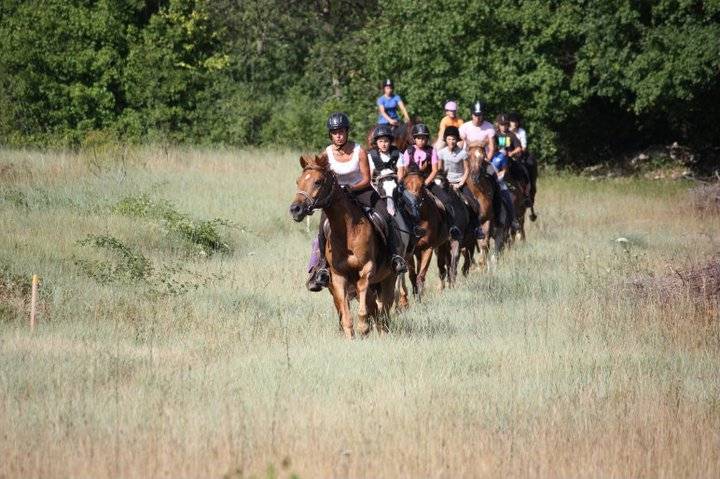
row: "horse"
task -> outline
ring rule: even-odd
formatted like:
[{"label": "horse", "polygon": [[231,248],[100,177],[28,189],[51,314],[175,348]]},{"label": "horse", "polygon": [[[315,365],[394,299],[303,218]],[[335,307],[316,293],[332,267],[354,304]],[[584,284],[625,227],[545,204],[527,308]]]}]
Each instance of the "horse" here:
[{"label": "horse", "polygon": [[360,205],[354,202],[340,187],[334,172],[330,169],[327,155],[304,155],[300,157],[301,173],[297,181],[297,192],[288,212],[297,223],[316,210],[321,209],[328,220],[322,224],[326,237],[326,245],[324,254],[330,269],[331,280],[329,287],[339,319],[340,328],[348,339],[352,339],[355,335],[349,302],[354,296],[359,302],[358,314],[359,332],[364,337],[370,333],[373,320],[379,334],[387,333],[389,313],[394,300],[396,275],[390,264],[390,258],[385,245]]},{"label": "horse", "polygon": [[[404,189],[401,199],[401,207],[405,208],[417,225],[424,230],[424,235],[417,239],[413,252],[407,255],[406,260],[408,262],[409,274],[414,296],[420,301],[423,292],[427,273],[432,258],[433,250],[442,247],[449,239],[449,227],[440,209],[424,184],[424,178],[418,170],[410,170],[405,176],[402,181]],[[403,280],[400,301],[407,303],[407,290]]]},{"label": "horse", "polygon": [[468,156],[470,167],[470,173],[467,184],[480,205],[479,223],[484,237],[477,241],[480,254],[480,266],[488,266],[490,239],[494,239],[494,251],[496,256],[500,254],[509,235],[511,219],[507,218],[503,222],[501,216],[508,216],[500,214],[504,211],[497,182],[494,176],[495,172],[493,167],[487,158],[484,147],[476,145],[468,147]]},{"label": "horse", "polygon": [[[520,227],[514,237],[510,234],[510,242],[507,244],[512,245],[516,240],[526,241],[526,235],[524,227],[527,207],[525,199],[525,191],[529,189],[529,174],[525,168],[517,160],[511,159],[510,166],[506,175],[505,182],[508,186],[512,198],[516,216]],[[534,211],[531,212],[534,216]]]},{"label": "horse", "polygon": [[[417,124],[416,117],[414,117],[405,123],[398,123],[394,128],[394,134],[393,145],[397,147],[403,153],[413,141],[412,134],[412,127],[416,122]],[[365,146],[368,149],[375,147],[373,136],[375,129],[377,125],[375,125],[367,132]]]},{"label": "horse", "polygon": [[456,231],[450,230],[450,237],[448,242],[442,244],[436,251],[437,263],[441,284],[441,289],[444,289],[446,280],[449,287],[455,286],[460,255],[464,256],[465,260],[462,271],[464,276],[466,276],[472,263],[472,257],[476,243],[474,230],[477,225],[477,216],[464,201],[458,192],[453,189],[443,173],[438,173],[435,182],[442,191],[433,190],[434,192],[441,193],[444,204],[450,209],[453,220],[453,226],[457,227]]}]

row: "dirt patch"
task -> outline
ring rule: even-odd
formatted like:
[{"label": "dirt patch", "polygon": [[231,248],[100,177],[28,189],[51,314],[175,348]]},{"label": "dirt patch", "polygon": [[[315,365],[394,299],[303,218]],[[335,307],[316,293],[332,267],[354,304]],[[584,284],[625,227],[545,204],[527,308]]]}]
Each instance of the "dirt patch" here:
[{"label": "dirt patch", "polygon": [[644,297],[659,299],[661,303],[667,304],[680,300],[689,300],[693,303],[716,311],[720,305],[720,256],[711,259],[705,263],[681,269],[672,268],[670,274],[636,278],[630,281],[630,285],[639,294]]},{"label": "dirt patch", "polygon": [[720,215],[720,182],[705,184],[696,187],[690,190],[690,195],[693,207],[698,211],[704,214]]}]

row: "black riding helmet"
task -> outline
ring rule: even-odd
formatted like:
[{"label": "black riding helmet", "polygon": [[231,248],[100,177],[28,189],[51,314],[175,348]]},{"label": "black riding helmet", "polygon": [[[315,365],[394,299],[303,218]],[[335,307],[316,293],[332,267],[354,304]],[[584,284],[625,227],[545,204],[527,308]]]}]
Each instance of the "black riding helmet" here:
[{"label": "black riding helmet", "polygon": [[515,112],[516,111],[511,111],[508,115],[508,120],[509,122],[513,122],[519,125],[521,124],[521,119],[519,113]]},{"label": "black riding helmet", "polygon": [[390,79],[385,79],[383,83],[383,88],[389,86],[394,88],[394,85],[392,80]]},{"label": "black riding helmet", "polygon": [[415,137],[424,136],[429,137],[430,133],[428,127],[423,123],[418,123],[413,126],[412,131],[412,136]]},{"label": "black riding helmet", "polygon": [[341,129],[350,130],[350,121],[348,117],[345,113],[339,112],[335,112],[330,115],[327,121],[327,127],[328,131],[331,131]]},{"label": "black riding helmet", "polygon": [[501,113],[497,115],[496,119],[496,123],[498,124],[507,125],[509,122],[509,118],[507,114],[505,113]]},{"label": "black riding helmet", "polygon": [[471,114],[476,116],[480,116],[484,115],[485,111],[485,106],[481,101],[477,100],[478,101],[475,101],[471,107]]},{"label": "black riding helmet", "polygon": [[446,140],[448,136],[453,136],[457,139],[461,138],[460,137],[459,129],[457,127],[453,126],[449,126],[445,128],[443,135],[443,140]]},{"label": "black riding helmet", "polygon": [[391,140],[393,140],[394,136],[392,128],[390,125],[381,124],[376,127],[373,133],[373,142],[382,137],[387,137]]}]

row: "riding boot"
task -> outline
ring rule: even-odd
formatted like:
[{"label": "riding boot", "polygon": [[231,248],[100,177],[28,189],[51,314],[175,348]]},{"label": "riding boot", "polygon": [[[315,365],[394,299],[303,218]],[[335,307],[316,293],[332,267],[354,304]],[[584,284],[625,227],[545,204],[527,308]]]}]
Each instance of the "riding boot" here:
[{"label": "riding boot", "polygon": [[387,217],[387,226],[388,230],[387,241],[388,250],[391,256],[391,265],[396,274],[401,274],[408,271],[407,264],[404,258],[399,254],[398,245],[400,242],[399,233],[394,221],[391,217]]},{"label": "riding boot", "polygon": [[321,220],[320,231],[318,235],[317,240],[319,258],[317,262],[310,270],[310,275],[306,283],[307,289],[313,292],[318,292],[329,285],[330,275],[328,268],[327,261],[325,257],[325,245],[326,241],[323,229],[324,216]]}]

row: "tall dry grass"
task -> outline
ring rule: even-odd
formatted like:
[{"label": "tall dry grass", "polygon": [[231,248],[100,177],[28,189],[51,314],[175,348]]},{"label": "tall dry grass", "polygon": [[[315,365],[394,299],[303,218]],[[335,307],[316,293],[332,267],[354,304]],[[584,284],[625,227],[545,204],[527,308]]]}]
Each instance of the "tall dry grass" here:
[{"label": "tall dry grass", "polygon": [[[542,178],[539,197],[540,220],[528,228],[528,242],[506,253],[493,275],[475,271],[454,290],[430,293],[406,313],[392,317],[391,336],[347,343],[340,336],[328,293],[312,294],[304,290],[305,264],[313,231],[290,221],[287,210],[298,171],[296,154],[255,150],[110,150],[99,155],[21,151],[0,152],[0,477],[527,477],[717,477],[720,473],[720,328],[716,311],[680,289],[670,301],[637,293],[628,285],[635,279],[662,275],[681,265],[700,263],[719,249],[720,219],[693,211],[685,184],[622,179],[598,183],[569,175]],[[23,302],[31,273],[42,275],[40,327],[30,334]],[[231,225],[214,227],[231,249],[227,254],[197,247],[204,220],[225,218]],[[162,208],[170,208],[182,219],[173,224]],[[100,247],[111,237],[125,248]]]}]

